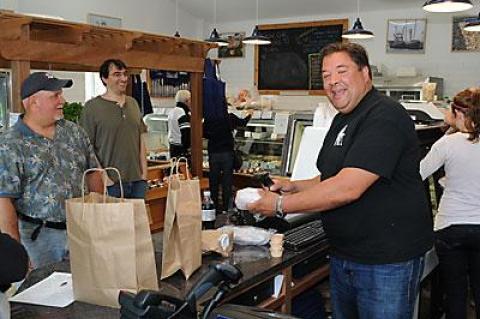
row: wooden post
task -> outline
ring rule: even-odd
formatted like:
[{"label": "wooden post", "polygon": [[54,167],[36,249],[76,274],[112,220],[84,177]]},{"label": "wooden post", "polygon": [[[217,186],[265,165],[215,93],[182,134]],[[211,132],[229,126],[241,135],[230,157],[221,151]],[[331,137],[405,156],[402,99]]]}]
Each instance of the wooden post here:
[{"label": "wooden post", "polygon": [[291,286],[293,281],[292,270],[292,266],[289,266],[289,267],[283,270],[282,272],[284,276],[283,280],[283,284],[281,292],[284,296],[284,302],[281,307],[281,311],[284,313],[289,314],[291,313],[292,301],[292,288]]},{"label": "wooden post", "polygon": [[22,113],[24,110],[21,97],[21,85],[24,80],[29,76],[30,72],[30,61],[11,61],[12,79],[12,106],[11,111],[17,113]]},{"label": "wooden post", "polygon": [[191,140],[192,172],[194,176],[198,176],[200,179],[203,175],[202,165],[203,161],[203,147],[202,143],[203,129],[202,125],[203,109],[203,73],[198,72],[190,73],[191,89],[192,93],[191,98]]}]

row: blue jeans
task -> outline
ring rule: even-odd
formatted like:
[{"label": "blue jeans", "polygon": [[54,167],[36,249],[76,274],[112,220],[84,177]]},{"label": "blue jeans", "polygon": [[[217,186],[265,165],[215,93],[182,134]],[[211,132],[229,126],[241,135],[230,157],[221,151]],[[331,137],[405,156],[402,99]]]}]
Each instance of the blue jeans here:
[{"label": "blue jeans", "polygon": [[[140,181],[128,182],[122,182],[124,193],[124,198],[133,198],[144,199],[147,188],[147,182],[144,180],[138,180]],[[119,183],[118,182],[113,185],[107,187],[109,196],[111,196],[120,198],[121,195]]]},{"label": "blue jeans", "polygon": [[416,297],[419,290],[420,280],[424,265],[424,257],[420,256],[405,262],[389,264],[378,264],[370,265],[357,263],[334,257],[330,259],[330,278],[333,315],[335,319],[412,319]]},{"label": "blue jeans", "polygon": [[38,225],[21,220],[19,220],[19,229],[21,242],[26,249],[33,268],[38,268],[46,265],[64,260],[68,255],[68,251],[66,230],[61,230],[44,227],[42,227],[35,241],[31,241],[31,234]]}]

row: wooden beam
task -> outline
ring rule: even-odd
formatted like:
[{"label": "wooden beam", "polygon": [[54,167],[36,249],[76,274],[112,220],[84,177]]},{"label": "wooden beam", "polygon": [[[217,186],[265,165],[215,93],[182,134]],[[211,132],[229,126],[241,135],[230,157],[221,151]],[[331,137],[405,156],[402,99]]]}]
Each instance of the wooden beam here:
[{"label": "wooden beam", "polygon": [[19,39],[22,35],[22,27],[31,23],[32,19],[27,17],[20,17],[16,18],[2,20],[0,22],[0,38],[3,39],[15,40]]},{"label": "wooden beam", "polygon": [[24,110],[21,98],[21,85],[24,80],[29,76],[30,72],[30,61],[11,61],[12,79],[12,106],[11,111],[17,113],[23,113]]},{"label": "wooden beam", "polygon": [[148,52],[133,50],[120,50],[117,48],[108,46],[102,47],[98,47],[60,43],[41,42],[33,41],[0,41],[0,54],[4,59],[43,62],[61,64],[76,64],[91,67],[99,67],[103,61],[109,58],[115,58],[122,59],[130,68],[141,68],[193,72],[203,72],[204,57],[191,57],[179,55],[160,55],[155,52]]},{"label": "wooden beam", "polygon": [[36,27],[36,25],[32,24],[30,32],[30,36],[31,40],[40,41],[62,43],[78,44],[82,43],[83,39],[83,35],[90,30],[90,26],[74,27],[69,27],[61,26],[49,28],[41,27],[43,28]]},{"label": "wooden beam", "polygon": [[190,77],[191,85],[191,148],[192,170],[193,175],[201,178],[203,174],[203,169],[202,165],[203,161],[203,147],[202,143],[203,129],[202,125],[203,111],[203,73],[192,73]]}]

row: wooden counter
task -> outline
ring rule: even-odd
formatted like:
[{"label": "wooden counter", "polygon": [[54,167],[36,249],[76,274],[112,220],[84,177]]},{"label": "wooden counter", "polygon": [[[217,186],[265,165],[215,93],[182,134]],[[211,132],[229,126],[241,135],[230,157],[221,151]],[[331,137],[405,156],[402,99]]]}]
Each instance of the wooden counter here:
[{"label": "wooden counter", "polygon": [[[243,277],[226,296],[224,303],[246,293],[268,280],[272,280],[276,275],[281,274],[285,275],[282,290],[278,298],[269,298],[261,302],[259,306],[288,313],[291,309],[292,298],[309,289],[327,277],[329,273],[329,267],[326,259],[317,268],[298,279],[294,279],[292,274],[297,267],[302,268],[307,260],[319,257],[323,258],[327,255],[328,243],[324,241],[312,245],[299,252],[285,250],[282,258],[271,258],[268,246],[235,246],[233,253],[230,257],[224,258],[217,255],[203,255],[201,268],[197,270],[189,280],[185,280],[179,272],[164,280],[159,280],[159,292],[183,300],[191,288],[208,270],[209,264],[227,261],[237,266],[243,272]],[[119,318],[120,314],[118,309],[98,306],[81,302],[75,302],[65,308],[55,308],[13,303],[12,308],[12,319],[29,319],[44,318],[55,319],[100,318],[104,319]],[[22,285],[21,289],[31,286],[49,275],[54,271],[70,272],[69,262],[62,262],[38,269],[30,273],[28,277]],[[162,239],[160,235],[154,235],[154,241],[157,269],[157,273],[161,274]]]}]

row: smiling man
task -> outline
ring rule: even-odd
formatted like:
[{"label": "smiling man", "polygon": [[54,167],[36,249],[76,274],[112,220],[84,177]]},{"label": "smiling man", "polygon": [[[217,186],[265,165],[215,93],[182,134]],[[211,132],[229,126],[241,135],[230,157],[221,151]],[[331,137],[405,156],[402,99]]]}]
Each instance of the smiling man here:
[{"label": "smiling man", "polygon": [[[147,167],[145,146],[142,137],[145,130],[140,109],[135,99],[126,95],[128,76],[127,66],[122,60],[110,59],[103,62],[99,71],[101,79],[106,88],[106,93],[89,100],[86,104],[81,117],[80,122],[87,132],[93,145],[96,154],[102,167],[114,167],[118,169],[121,175],[125,198],[144,198],[147,186],[146,181]],[[109,177],[114,183],[108,186],[108,191],[111,196],[120,197],[120,188],[118,176],[109,172]]]},{"label": "smiling man", "polygon": [[433,245],[432,218],[419,172],[419,148],[413,122],[400,104],[381,94],[373,86],[367,53],[361,45],[336,43],[326,46],[322,51],[322,73],[325,91],[330,101],[339,112],[335,117],[327,134],[317,160],[317,165],[320,175],[309,180],[298,181],[276,180],[270,190],[283,192],[281,196],[266,190],[261,192],[262,198],[250,206],[251,210],[267,215],[282,215],[294,212],[320,212],[331,245],[330,273],[331,293],[334,315],[336,319],[374,318],[404,319],[411,318],[423,268],[423,256]]},{"label": "smiling man", "polygon": [[[30,75],[22,84],[21,95],[25,111],[16,124],[0,136],[0,231],[23,243],[30,258],[31,265],[35,268],[54,262],[61,261],[67,254],[65,215],[65,200],[72,197],[79,197],[82,193],[82,178],[84,170],[98,166],[92,147],[84,130],[73,122],[63,120],[63,105],[65,101],[62,92],[62,88],[71,87],[73,83],[69,80],[61,80],[43,72],[37,72]],[[87,176],[89,190],[101,192],[103,188],[99,174],[94,173]]]}]

